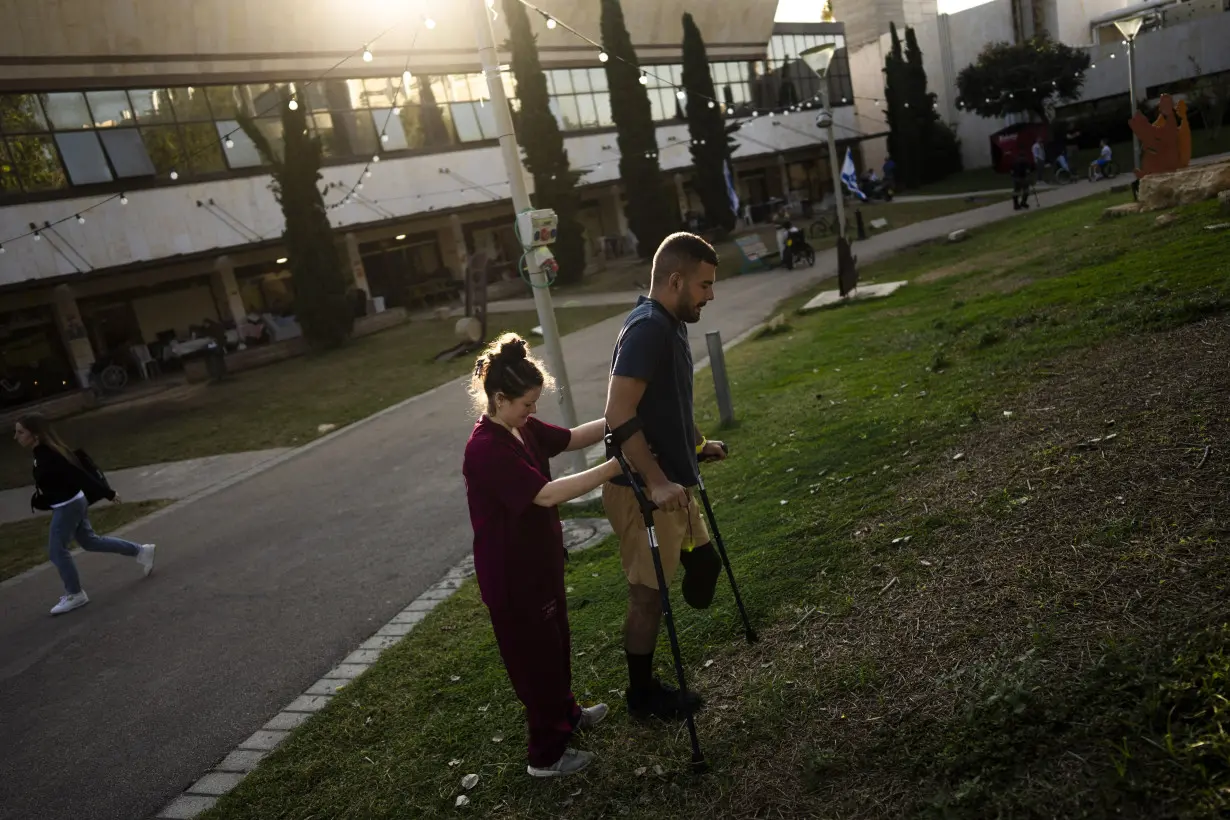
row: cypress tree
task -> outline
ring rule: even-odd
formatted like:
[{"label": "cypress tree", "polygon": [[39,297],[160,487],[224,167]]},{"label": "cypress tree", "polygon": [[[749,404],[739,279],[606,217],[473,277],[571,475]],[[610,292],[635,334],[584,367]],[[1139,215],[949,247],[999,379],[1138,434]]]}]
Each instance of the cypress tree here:
[{"label": "cypress tree", "polygon": [[712,101],[716,98],[705,44],[690,12],[683,16],[683,60],[682,81],[687,98],[686,104],[694,172],[694,181],[709,224],[728,232],[735,228],[736,218],[727,192],[725,168],[731,153],[722,109]]},{"label": "cypress tree", "polygon": [[671,198],[666,195],[658,159],[658,146],[646,87],[640,83],[641,70],[625,24],[620,0],[601,0],[601,32],[604,49],[609,56],[605,66],[611,102],[612,115],[617,128],[617,143],[620,154],[620,175],[628,197],[626,214],[629,225],[638,242],[638,255],[644,258],[652,257],[661,242],[678,222],[672,215]]},{"label": "cypress tree", "polygon": [[918,184],[918,168],[914,122],[911,110],[909,70],[903,54],[902,43],[894,23],[890,23],[891,51],[886,59],[885,72],[885,86],[886,118],[889,125],[888,149],[896,164],[897,188],[911,188]]},{"label": "cypress tree", "polygon": [[559,264],[558,282],[565,283],[581,281],[585,266],[584,230],[576,217],[581,201],[575,185],[580,174],[571,171],[560,128],[549,106],[549,95],[526,8],[519,0],[504,0],[503,6],[510,34],[511,63],[520,107],[517,123],[520,140],[525,152],[525,164],[535,180],[535,207],[553,209],[559,218],[557,237],[552,249]]},{"label": "cypress tree", "polygon": [[309,134],[304,105],[291,110],[289,92],[282,89],[281,121],[284,141],[282,153],[277,152],[248,113],[239,114],[239,124],[273,169],[271,188],[282,209],[285,221],[284,234],[294,290],[296,318],[309,345],[318,350],[335,348],[343,345],[353,331],[354,311],[347,297],[348,282],[319,187],[322,152],[319,137]]}]

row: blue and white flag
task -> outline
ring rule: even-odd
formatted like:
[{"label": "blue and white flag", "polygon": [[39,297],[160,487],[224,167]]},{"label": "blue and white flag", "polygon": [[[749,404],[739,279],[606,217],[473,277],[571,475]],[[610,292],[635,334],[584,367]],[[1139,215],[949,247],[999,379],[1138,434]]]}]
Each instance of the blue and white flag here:
[{"label": "blue and white flag", "polygon": [[841,173],[841,180],[848,190],[855,194],[861,199],[866,202],[867,198],[861,191],[858,185],[856,168],[852,156],[851,150],[848,147]]},{"label": "blue and white flag", "polygon": [[738,215],[740,211],[740,201],[733,184],[730,165],[728,159],[724,164],[724,174],[728,196],[733,213]]}]

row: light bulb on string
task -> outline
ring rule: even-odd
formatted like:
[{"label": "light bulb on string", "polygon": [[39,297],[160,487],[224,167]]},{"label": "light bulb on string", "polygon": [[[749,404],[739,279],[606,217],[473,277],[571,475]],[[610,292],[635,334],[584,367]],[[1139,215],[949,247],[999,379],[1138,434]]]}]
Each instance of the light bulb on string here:
[{"label": "light bulb on string", "polygon": [[549,16],[546,19],[546,27],[551,30],[554,30],[558,25],[556,20]]},{"label": "light bulb on string", "polygon": [[372,171],[368,168],[366,168],[364,173],[364,177],[369,179],[372,175]]},{"label": "light bulb on string", "polygon": [[682,88],[676,92],[677,99],[681,100],[681,101],[686,99],[686,93]]},{"label": "light bulb on string", "polygon": [[381,159],[379,154],[374,154],[372,160],[373,163],[378,163]]},{"label": "light bulb on string", "polygon": [[600,51],[598,58],[600,62],[605,63],[609,61],[609,55],[604,51]]},{"label": "light bulb on string", "polygon": [[228,137],[225,140],[225,147],[228,149],[234,148],[234,142],[232,138]]},{"label": "light bulb on string", "polygon": [[639,83],[644,86],[648,84],[648,76],[642,72],[639,78]]},{"label": "light bulb on string", "polygon": [[40,233],[36,230],[33,235],[33,238],[35,242],[41,241],[42,238]]},{"label": "light bulb on string", "polygon": [[3,245],[0,245],[0,254],[2,254],[6,253],[6,250]]},{"label": "light bulb on string", "polygon": [[299,105],[296,99],[293,98],[288,101],[288,107],[292,112],[298,109]]},{"label": "light bulb on string", "polygon": [[373,54],[369,47],[365,46],[362,54],[362,58],[364,62],[372,62],[374,58]]},{"label": "light bulb on string", "polygon": [[85,223],[85,219],[83,215],[79,214],[76,216],[76,220],[79,224],[83,224]]},{"label": "light bulb on string", "polygon": [[707,107],[712,110],[715,106],[715,102],[711,100],[709,100]]},{"label": "light bulb on string", "polygon": [[169,178],[173,181],[179,178],[178,171],[172,170],[169,175]]},{"label": "light bulb on string", "polygon": [[386,144],[388,143],[390,138],[389,134],[385,133],[381,135],[381,142]]},{"label": "light bulb on string", "polygon": [[430,17],[424,18],[424,23],[427,29],[432,30],[436,29],[436,23],[434,19]]},{"label": "light bulb on string", "polygon": [[121,194],[119,200],[122,205],[128,205],[128,199],[125,194]]},{"label": "light bulb on string", "polygon": [[403,89],[408,88],[410,85],[413,78],[412,74],[409,70],[405,70],[402,76],[403,84]]}]

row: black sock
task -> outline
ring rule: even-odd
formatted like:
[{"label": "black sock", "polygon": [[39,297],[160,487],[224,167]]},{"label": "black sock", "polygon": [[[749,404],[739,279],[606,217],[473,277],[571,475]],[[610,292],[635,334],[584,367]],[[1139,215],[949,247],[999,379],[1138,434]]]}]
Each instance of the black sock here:
[{"label": "black sock", "polygon": [[652,687],[653,669],[652,663],[653,659],[653,653],[641,655],[625,652],[629,673],[629,691],[643,691]]}]

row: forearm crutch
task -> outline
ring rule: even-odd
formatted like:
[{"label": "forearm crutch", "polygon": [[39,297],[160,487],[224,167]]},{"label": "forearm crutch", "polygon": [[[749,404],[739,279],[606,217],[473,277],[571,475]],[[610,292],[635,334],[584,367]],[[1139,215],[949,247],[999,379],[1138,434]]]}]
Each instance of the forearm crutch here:
[{"label": "forearm crutch", "polygon": [[[707,495],[703,477],[698,468],[698,487],[712,533],[713,539],[729,580],[732,590],[745,630],[746,639],[750,643],[758,643],[758,635],[752,627],[744,605],[742,601],[729,559],[722,540],[710,501]],[[699,459],[703,461],[708,459]]]},{"label": "forearm crutch", "polygon": [[[620,446],[616,443],[614,434],[608,433],[605,440],[609,452],[613,452],[624,476],[628,481],[638,503],[648,535],[648,542],[654,566],[660,594],[661,605],[671,647],[679,691],[680,703],[686,703],[687,689],[680,647],[674,622],[669,593],[659,551],[653,516],[656,506],[648,499],[636,480]],[[698,737],[692,712],[687,711],[686,721],[691,743],[693,767],[700,772],[706,766]]]}]

